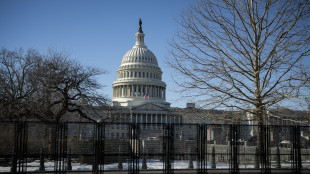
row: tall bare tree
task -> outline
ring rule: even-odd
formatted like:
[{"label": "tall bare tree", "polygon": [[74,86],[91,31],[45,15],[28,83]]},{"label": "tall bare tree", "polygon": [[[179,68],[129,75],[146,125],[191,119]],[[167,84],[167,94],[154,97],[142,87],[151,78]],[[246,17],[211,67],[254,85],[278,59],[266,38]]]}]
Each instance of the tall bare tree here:
[{"label": "tall bare tree", "polygon": [[22,50],[18,51],[10,51],[2,48],[0,56],[1,60],[0,65],[0,96],[1,100],[0,105],[1,114],[0,115],[3,119],[18,120],[22,119],[35,118],[46,121],[59,121],[63,119],[71,113],[76,113],[80,116],[89,120],[95,121],[92,117],[99,111],[98,107],[104,107],[107,103],[107,98],[96,91],[102,87],[98,82],[96,77],[104,72],[96,68],[83,66],[77,62],[70,59],[68,54],[62,52],[50,51],[45,56],[32,49],[28,50],[25,54]]},{"label": "tall bare tree", "polygon": [[36,81],[33,75],[37,65],[41,60],[41,58],[38,52],[32,49],[30,49],[25,52],[21,49],[15,51],[11,51],[3,48],[0,52],[0,113],[1,119],[7,119],[26,118],[32,109],[29,104],[29,100],[31,96],[35,93],[36,89]]},{"label": "tall bare tree", "polygon": [[305,64],[304,60],[309,59],[310,37],[309,32],[310,16],[310,4],[308,0],[211,0],[203,0],[198,2],[182,13],[179,22],[181,29],[171,43],[171,55],[166,62],[176,71],[175,81],[185,91],[190,91],[190,95],[204,102],[204,107],[221,108],[229,108],[253,113],[254,117],[261,126],[263,123],[265,110],[271,107],[284,104],[290,100],[303,100],[309,97],[310,93],[306,88],[309,83],[309,64]]}]

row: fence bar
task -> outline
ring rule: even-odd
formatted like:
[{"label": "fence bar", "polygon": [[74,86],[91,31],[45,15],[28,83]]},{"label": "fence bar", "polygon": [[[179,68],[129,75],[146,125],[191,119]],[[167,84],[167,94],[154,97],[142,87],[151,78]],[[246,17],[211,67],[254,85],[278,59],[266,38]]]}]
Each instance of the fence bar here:
[{"label": "fence bar", "polygon": [[[82,158],[86,161],[85,166],[92,166],[85,172],[100,173],[126,173],[133,174],[153,172],[168,174],[173,173],[183,172],[203,174],[217,170],[232,174],[253,171],[267,174],[275,172],[282,172],[298,174],[310,171],[306,163],[302,163],[310,152],[310,146],[306,138],[310,135],[310,126],[303,126],[302,133],[300,126],[258,125],[239,125],[233,124],[229,125],[201,124],[180,124],[164,123],[160,124],[144,123],[78,123],[70,122],[46,123],[44,131],[38,133],[41,137],[34,139],[32,131],[36,131],[35,127],[41,126],[41,122],[17,122],[11,122],[12,128],[13,152],[7,152],[1,160],[7,160],[10,167],[11,173],[44,172],[54,173],[79,172],[76,168],[77,164],[82,165]],[[9,135],[0,132],[0,139]],[[112,168],[119,163],[123,168],[117,171],[117,166]],[[243,133],[248,129],[252,131],[251,135]],[[0,144],[0,151],[4,154],[1,150],[8,147]],[[37,169],[32,169],[31,163],[37,165]],[[154,168],[155,162],[160,168]],[[78,128],[78,132],[70,129]],[[54,166],[49,165],[53,160]],[[85,125],[82,129],[79,124]],[[2,129],[8,124],[3,124]],[[48,165],[46,161],[50,161]]]}]

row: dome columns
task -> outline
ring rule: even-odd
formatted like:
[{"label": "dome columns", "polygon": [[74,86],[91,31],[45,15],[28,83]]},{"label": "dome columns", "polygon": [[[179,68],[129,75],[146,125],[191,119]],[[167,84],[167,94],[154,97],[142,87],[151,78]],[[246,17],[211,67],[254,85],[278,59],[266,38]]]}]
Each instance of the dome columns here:
[{"label": "dome columns", "polygon": [[126,98],[128,97],[139,98],[143,97],[148,94],[148,96],[151,100],[153,98],[162,99],[166,99],[166,88],[162,86],[152,85],[147,85],[133,84],[131,85],[122,85],[114,86],[113,89],[113,98]]}]

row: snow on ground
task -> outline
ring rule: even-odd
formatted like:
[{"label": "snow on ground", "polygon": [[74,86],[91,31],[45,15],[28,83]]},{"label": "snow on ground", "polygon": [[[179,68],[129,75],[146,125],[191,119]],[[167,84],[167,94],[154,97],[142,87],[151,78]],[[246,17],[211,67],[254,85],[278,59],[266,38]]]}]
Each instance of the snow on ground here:
[{"label": "snow on ground", "polygon": [[[72,170],[75,171],[91,171],[92,169],[92,165],[90,164],[72,163],[72,164]],[[163,169],[163,162],[159,160],[147,160],[147,169],[152,169],[154,170],[159,169]],[[189,161],[181,160],[176,160],[172,161],[172,168],[177,169],[188,169],[189,167]],[[39,160],[34,160],[36,161],[28,162],[27,165],[27,171],[38,171],[39,169]],[[118,163],[114,163],[110,164],[106,164],[102,166],[104,170],[118,170]],[[44,163],[46,172],[47,171],[53,171],[55,163],[53,161],[49,161]],[[222,169],[229,168],[229,164],[225,163],[217,163],[215,168]],[[240,169],[247,168],[254,168],[254,164],[240,164],[239,167]],[[0,166],[0,172],[10,172],[10,167],[4,166]],[[310,168],[310,160],[306,160],[308,161],[303,161],[303,168]],[[289,168],[293,165],[292,164],[288,162],[285,163],[281,163],[282,168]],[[129,166],[128,162],[124,162],[123,164],[122,162],[123,168],[123,170],[128,170],[128,166]],[[139,169],[142,169],[142,159],[140,159],[139,164]],[[207,168],[211,168],[211,162],[206,162]],[[198,166],[196,161],[193,161],[193,167],[196,168]],[[272,162],[272,168],[275,168],[275,162]]]}]

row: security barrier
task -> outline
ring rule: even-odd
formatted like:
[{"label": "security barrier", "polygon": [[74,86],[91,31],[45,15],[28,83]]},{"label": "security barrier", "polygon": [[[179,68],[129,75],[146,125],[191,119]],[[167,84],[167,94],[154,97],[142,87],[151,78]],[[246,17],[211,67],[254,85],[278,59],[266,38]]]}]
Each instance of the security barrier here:
[{"label": "security barrier", "polygon": [[112,123],[67,122],[55,123],[33,122],[0,122],[0,173],[70,173],[74,172],[103,173],[310,173],[310,126],[290,126],[270,125],[266,126],[248,125],[184,124]]}]

